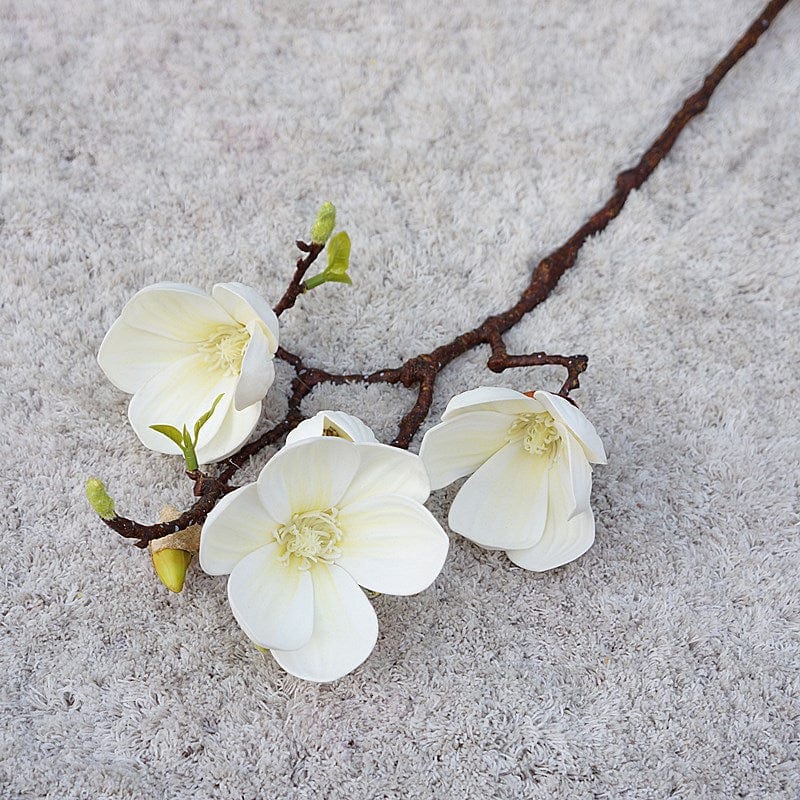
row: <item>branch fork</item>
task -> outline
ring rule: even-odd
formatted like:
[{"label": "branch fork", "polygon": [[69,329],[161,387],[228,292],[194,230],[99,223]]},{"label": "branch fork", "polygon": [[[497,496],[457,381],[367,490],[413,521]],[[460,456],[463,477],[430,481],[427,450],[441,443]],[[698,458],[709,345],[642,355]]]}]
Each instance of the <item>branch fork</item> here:
[{"label": "branch fork", "polygon": [[[486,367],[497,374],[513,368],[556,365],[567,369],[567,375],[558,393],[569,400],[569,393],[579,387],[579,379],[588,366],[587,355],[557,355],[540,352],[509,354],[502,336],[550,295],[563,274],[574,265],[581,249],[588,238],[601,232],[618,216],[631,192],[641,187],[669,152],[690,120],[705,110],[714,91],[728,72],[754,45],[789,0],[771,0],[743,35],[706,77],[700,89],[690,95],[634,167],[623,170],[616,176],[613,193],[604,205],[593,214],[562,244],[539,262],[518,300],[504,312],[490,316],[480,324],[433,350],[408,359],[400,367],[382,368],[370,373],[335,373],[307,365],[301,356],[280,347],[275,354],[295,370],[286,416],[269,430],[218,465],[219,473],[216,478],[197,470],[186,473],[194,483],[195,504],[171,522],[147,525],[116,515],[103,521],[124,538],[134,539],[137,547],[147,547],[148,543],[205,521],[206,516],[224,496],[235,488],[229,483],[240,467],[266,447],[276,444],[303,420],[302,402],[319,384],[400,384],[408,388],[417,387],[417,397],[412,407],[402,418],[392,445],[406,450],[430,412],[436,381],[441,370],[463,354],[483,344],[491,348]],[[292,280],[273,310],[278,316],[294,306],[306,289],[305,275],[324,249],[326,244],[297,241],[297,247],[305,255],[298,258]]]}]

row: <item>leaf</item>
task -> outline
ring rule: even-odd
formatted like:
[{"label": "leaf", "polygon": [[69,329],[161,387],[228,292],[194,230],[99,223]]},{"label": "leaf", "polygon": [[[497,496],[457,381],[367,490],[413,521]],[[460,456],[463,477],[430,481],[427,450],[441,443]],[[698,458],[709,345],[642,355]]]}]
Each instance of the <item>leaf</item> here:
[{"label": "leaf", "polygon": [[225,394],[221,393],[215,399],[210,409],[201,416],[196,422],[194,428],[194,443],[196,446],[198,439],[200,430],[212,416],[217,406]]},{"label": "leaf", "polygon": [[335,274],[325,273],[327,282],[338,282],[346,284],[352,285],[352,279],[346,274],[339,275]]},{"label": "leaf", "polygon": [[335,276],[345,276],[348,270],[351,247],[351,242],[349,236],[345,231],[341,231],[331,238],[327,248],[328,256],[328,265],[325,271],[328,280],[336,280]]},{"label": "leaf", "polygon": [[173,426],[167,425],[151,425],[150,428],[160,433],[170,439],[182,449],[183,449],[183,438],[181,432]]}]

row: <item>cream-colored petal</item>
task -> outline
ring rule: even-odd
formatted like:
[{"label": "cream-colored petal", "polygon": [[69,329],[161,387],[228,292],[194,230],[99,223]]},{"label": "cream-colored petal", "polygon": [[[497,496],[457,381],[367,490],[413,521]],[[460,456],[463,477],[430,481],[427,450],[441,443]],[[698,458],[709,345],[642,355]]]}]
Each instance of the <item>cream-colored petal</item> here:
[{"label": "cream-colored petal", "polygon": [[199,290],[187,285],[170,283],[159,283],[140,290],[123,308],[121,317],[129,326],[183,342],[200,342],[206,340],[216,326],[234,324],[234,320],[213,298]]},{"label": "cream-colored petal", "polygon": [[[234,410],[232,402],[224,411],[219,429],[204,442],[205,427],[201,432],[196,452],[199,465],[208,464],[218,462],[237,452],[249,439],[255,428],[261,415],[262,404],[258,402],[240,411]],[[221,410],[218,406],[215,414]]]},{"label": "cream-colored petal", "polygon": [[358,449],[354,444],[341,439],[330,437],[320,437],[302,441],[284,448],[271,459],[262,470],[257,481],[262,502],[275,519],[281,522],[289,522],[293,514],[333,508],[344,494],[357,471],[360,461]]},{"label": "cream-colored petal", "polygon": [[324,435],[324,417],[321,412],[302,421],[287,435],[285,443],[288,446],[308,438],[321,437]]},{"label": "cream-colored petal", "polygon": [[193,344],[170,339],[157,334],[131,327],[122,318],[118,318],[106,334],[98,352],[98,363],[111,382],[118,388],[130,394],[134,393],[156,375],[177,361],[196,352]]},{"label": "cream-colored petal", "polygon": [[541,412],[543,408],[537,401],[515,390],[499,387],[480,387],[454,396],[448,404],[442,416],[442,421],[454,418],[463,413],[485,410],[490,410],[506,414],[532,413]]},{"label": "cream-colored petal", "polygon": [[270,352],[274,355],[279,343],[279,324],[277,316],[267,302],[252,288],[237,282],[215,284],[212,290],[212,297],[237,321],[246,326],[256,319],[261,321],[266,328],[265,333],[269,341]]},{"label": "cream-colored petal", "polygon": [[460,489],[451,507],[449,521],[450,528],[483,547],[508,549],[532,546],[542,537],[547,514],[549,461],[545,458],[533,456],[524,449],[518,441],[505,446],[475,472]]},{"label": "cream-colored petal", "polygon": [[369,656],[377,641],[378,623],[374,610],[361,589],[347,572],[338,566],[319,563],[310,571],[314,588],[314,619],[311,640],[299,650],[289,651],[272,649],[272,653],[281,667],[291,674],[303,679],[318,682],[327,682],[335,680],[354,670]]},{"label": "cream-colored petal", "polygon": [[444,565],[449,545],[449,539],[439,524],[427,509],[416,501],[403,497],[390,495],[369,497],[342,509],[338,520],[343,533],[340,545],[341,554],[336,563],[342,567],[363,587],[387,594],[408,595],[423,591],[435,580]]},{"label": "cream-colored petal", "polygon": [[507,555],[514,563],[523,568],[534,571],[544,571],[558,567],[576,559],[585,553],[594,542],[595,528],[594,516],[590,510],[568,519],[568,504],[559,481],[551,475],[550,501],[544,534],[538,543],[532,547],[507,551]]},{"label": "cream-colored petal", "polygon": [[209,441],[219,430],[231,403],[235,378],[222,377],[206,368],[204,356],[196,354],[176,362],[150,380],[135,393],[129,405],[129,419],[137,435],[145,446],[158,452],[174,454],[180,452],[179,448],[165,436],[150,429],[151,424],[169,424],[181,430],[184,424],[192,432],[195,421],[209,409],[219,394],[224,395],[211,417],[201,431],[200,442]]},{"label": "cream-colored petal", "polygon": [[228,582],[228,598],[235,618],[249,638],[262,647],[292,651],[305,646],[311,639],[315,613],[314,606],[314,591],[310,573],[283,563],[280,558],[280,547],[272,543],[249,554],[237,564],[231,573]]},{"label": "cream-colored petal", "polygon": [[580,410],[563,397],[543,391],[536,391],[535,397],[557,421],[566,426],[577,439],[583,448],[589,461],[593,463],[606,464],[606,456],[602,442],[594,427]]},{"label": "cream-colored petal", "polygon": [[250,322],[247,327],[250,338],[247,344],[241,366],[241,372],[237,380],[234,398],[234,406],[236,410],[241,410],[263,399],[275,379],[275,370],[272,355],[269,348],[269,342],[264,332],[263,327],[256,322]]},{"label": "cream-colored petal", "polygon": [[563,424],[556,422],[556,426],[561,437],[558,447],[558,454],[556,458],[555,473],[552,479],[557,479],[562,485],[569,517],[586,512],[589,508],[592,480],[592,469],[584,451],[579,442]]},{"label": "cream-colored petal", "polygon": [[430,493],[430,485],[426,468],[419,456],[398,448],[378,443],[356,444],[361,457],[360,465],[347,490],[337,505],[344,507],[365,498],[380,495],[392,494],[410,498],[420,503],[425,503]]},{"label": "cream-colored petal", "polygon": [[470,474],[508,443],[507,433],[517,416],[489,410],[465,412],[452,417],[427,431],[421,444],[420,455],[428,471],[432,489],[441,488],[460,478]]},{"label": "cream-colored petal", "polygon": [[214,575],[229,574],[244,557],[273,541],[273,534],[279,525],[267,512],[260,500],[256,485],[252,483],[242,487],[223,497],[209,514],[202,528],[199,557],[201,566],[206,573]]},{"label": "cream-colored petal", "polygon": [[319,412],[312,417],[303,421],[287,436],[286,443],[292,444],[305,438],[325,435],[325,431],[331,429],[340,437],[358,443],[364,443],[377,442],[375,435],[369,427],[358,418],[345,412],[325,410]]}]

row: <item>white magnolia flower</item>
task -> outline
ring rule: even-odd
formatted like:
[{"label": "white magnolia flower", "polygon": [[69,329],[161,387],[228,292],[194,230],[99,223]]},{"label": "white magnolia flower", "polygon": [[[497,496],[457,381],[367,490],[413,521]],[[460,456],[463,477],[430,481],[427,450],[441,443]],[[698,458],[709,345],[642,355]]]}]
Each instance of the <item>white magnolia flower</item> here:
[{"label": "white magnolia flower", "polygon": [[428,476],[420,458],[408,452],[377,443],[357,444],[338,437],[315,436],[284,448],[267,463],[256,482],[228,494],[207,517],[201,536],[200,564],[209,574],[229,574],[228,595],[234,616],[251,641],[270,650],[282,668],[296,676],[313,681],[332,681],[348,673],[364,661],[376,644],[378,628],[376,614],[360,586],[382,593],[402,595],[418,593],[430,585],[443,567],[449,538],[423,504],[429,494]]},{"label": "white magnolia flower", "polygon": [[190,286],[170,283],[160,283],[142,289],[127,304],[104,338],[98,356],[99,365],[114,385],[133,396],[129,406],[129,420],[144,446],[161,453],[180,454],[179,446],[149,426],[166,423],[181,430],[184,424],[191,430],[195,421],[207,411],[220,393],[224,395],[213,414],[201,430],[196,450],[199,463],[215,462],[236,451],[251,434],[261,414],[261,401],[275,377],[273,358],[278,346],[278,319],[270,307],[253,289],[238,283],[215,284],[210,296]]},{"label": "white magnolia flower", "polygon": [[301,422],[286,438],[286,444],[289,445],[310,437],[327,436],[333,436],[359,443],[377,443],[377,439],[371,429],[358,418],[344,412],[326,410],[319,412],[314,416]]},{"label": "white magnolia flower", "polygon": [[448,405],[439,424],[425,433],[420,454],[430,474],[432,489],[441,488],[464,476],[471,475],[457,494],[449,514],[450,528],[483,547],[503,549],[514,563],[529,570],[542,571],[565,564],[586,552],[594,541],[594,518],[589,505],[592,469],[590,463],[606,463],[604,448],[593,426],[579,410],[563,397],[539,390],[531,397],[511,389],[483,387],[454,396]]}]

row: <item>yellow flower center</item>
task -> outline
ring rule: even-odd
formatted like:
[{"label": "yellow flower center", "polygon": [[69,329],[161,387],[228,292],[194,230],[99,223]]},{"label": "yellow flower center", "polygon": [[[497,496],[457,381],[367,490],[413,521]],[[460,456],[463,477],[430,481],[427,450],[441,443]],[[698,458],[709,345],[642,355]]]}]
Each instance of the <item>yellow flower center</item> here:
[{"label": "yellow flower center", "polygon": [[328,420],[326,418],[322,434],[325,437],[334,437],[352,441],[352,438],[340,428]]},{"label": "yellow flower center", "polygon": [[250,335],[243,325],[225,324],[214,327],[214,331],[208,338],[197,345],[199,352],[205,356],[206,363],[210,369],[217,370],[228,376],[236,376],[240,374],[243,357]]},{"label": "yellow flower center", "polygon": [[273,535],[280,548],[280,559],[285,565],[295,560],[300,569],[306,570],[319,561],[332,563],[342,554],[339,545],[343,534],[337,523],[338,509],[333,508],[323,511],[312,511],[294,514],[290,522],[279,526]]},{"label": "yellow flower center", "polygon": [[515,441],[521,439],[524,449],[533,455],[543,455],[547,457],[553,456],[557,448],[560,436],[552,416],[546,412],[520,414],[508,430],[507,437],[509,441]]}]

